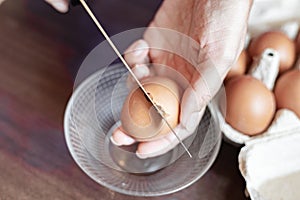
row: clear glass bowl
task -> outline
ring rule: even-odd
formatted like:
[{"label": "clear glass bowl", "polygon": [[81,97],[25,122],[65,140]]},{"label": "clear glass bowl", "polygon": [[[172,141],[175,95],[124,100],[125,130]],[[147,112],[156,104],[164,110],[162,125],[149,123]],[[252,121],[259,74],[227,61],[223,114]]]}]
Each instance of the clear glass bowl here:
[{"label": "clear glass bowl", "polygon": [[127,72],[123,65],[117,64],[108,67],[97,72],[90,76],[77,87],[70,99],[66,109],[64,121],[64,128],[67,145],[72,156],[75,161],[86,174],[95,181],[103,186],[120,193],[137,196],[156,196],[168,194],[176,192],[189,186],[203,176],[213,163],[218,153],[221,142],[221,133],[217,119],[213,109],[209,106],[202,119],[197,130],[194,134],[184,141],[194,158],[191,158],[184,152],[182,147],[178,145],[171,151],[159,157],[142,160],[137,158],[131,148],[122,148],[114,146],[110,141],[111,130],[119,123],[119,115],[124,101],[129,91],[126,88],[126,82]]}]

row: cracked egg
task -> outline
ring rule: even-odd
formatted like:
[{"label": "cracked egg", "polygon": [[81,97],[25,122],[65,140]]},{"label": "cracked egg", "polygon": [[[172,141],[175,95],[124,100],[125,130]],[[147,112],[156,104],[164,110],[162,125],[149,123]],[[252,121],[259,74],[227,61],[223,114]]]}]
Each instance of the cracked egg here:
[{"label": "cracked egg", "polygon": [[[138,141],[149,141],[157,139],[165,135],[170,132],[169,128],[158,113],[155,108],[151,103],[149,99],[144,94],[140,88],[136,88],[130,92],[125,101],[121,113],[121,117],[122,129],[129,135],[133,137]],[[154,77],[150,77],[141,81],[142,84],[145,89],[150,97],[160,110],[170,125],[175,128],[179,121],[181,91],[177,83],[170,79],[163,77],[158,76]]]}]

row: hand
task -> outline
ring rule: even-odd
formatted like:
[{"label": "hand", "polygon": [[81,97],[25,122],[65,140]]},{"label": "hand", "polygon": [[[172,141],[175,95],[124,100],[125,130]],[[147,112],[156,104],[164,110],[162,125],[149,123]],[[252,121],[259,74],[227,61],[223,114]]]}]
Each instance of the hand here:
[{"label": "hand", "polygon": [[68,0],[46,0],[44,1],[48,3],[58,11],[62,13],[66,13],[68,11],[68,7],[69,5]]},{"label": "hand", "polygon": [[[181,111],[179,124],[175,129],[181,139],[184,139],[193,133],[202,117],[206,105],[211,100],[222,84],[224,78],[242,50],[244,45],[244,40],[246,35],[247,21],[252,2],[251,0],[188,0],[184,1],[180,0],[165,0],[156,15],[153,21],[145,33],[144,40],[138,41],[129,48],[125,57],[131,66],[135,66],[134,71],[139,79],[150,75],[150,70],[143,63],[148,60],[154,63],[157,63],[172,67],[182,74],[189,81],[190,85],[186,88],[181,100]],[[162,154],[174,148],[178,143],[177,138],[170,132],[168,135],[161,139],[149,142],[142,142],[138,145],[137,154],[140,158],[154,157]],[[116,145],[130,145],[136,141],[121,130],[121,126],[113,133],[112,140]],[[161,74],[160,69],[155,69],[156,73]]]}]

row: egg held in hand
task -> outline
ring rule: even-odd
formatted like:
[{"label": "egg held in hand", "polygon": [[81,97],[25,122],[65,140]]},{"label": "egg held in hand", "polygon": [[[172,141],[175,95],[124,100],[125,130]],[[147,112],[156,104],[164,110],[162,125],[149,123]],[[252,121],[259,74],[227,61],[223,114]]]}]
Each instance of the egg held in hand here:
[{"label": "egg held in hand", "polygon": [[253,136],[261,133],[267,129],[275,114],[276,106],[275,98],[273,94],[262,82],[255,78],[249,75],[243,75],[232,78],[228,81],[225,86],[226,94],[226,108],[225,119],[227,123],[231,125],[231,127],[243,134]]},{"label": "egg held in hand", "polygon": [[[134,138],[138,141],[149,141],[157,139],[162,137],[171,131],[167,124],[163,120],[154,107],[144,94],[140,88],[137,88],[130,92],[125,101],[121,113],[121,120],[122,128],[126,133]],[[155,103],[161,110],[164,116],[173,129],[176,126],[179,120],[181,91],[179,86],[173,80],[163,77],[155,76],[157,77],[150,77],[142,81],[143,86],[149,95]]]},{"label": "egg held in hand", "polygon": [[300,118],[300,71],[298,70],[292,70],[287,72],[280,76],[276,83],[274,92],[275,94],[277,106],[278,110],[279,109],[283,108],[288,109],[296,113],[299,118]]}]

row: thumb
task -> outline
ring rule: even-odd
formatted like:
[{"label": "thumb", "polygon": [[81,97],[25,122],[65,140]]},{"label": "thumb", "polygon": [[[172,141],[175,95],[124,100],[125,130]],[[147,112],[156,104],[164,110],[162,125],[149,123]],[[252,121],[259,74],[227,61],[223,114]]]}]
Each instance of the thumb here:
[{"label": "thumb", "polygon": [[185,91],[182,98],[181,105],[180,123],[182,127],[191,133],[196,129],[204,113],[205,109],[210,97],[207,95],[203,94],[201,95],[196,93],[196,92],[190,85]]}]

